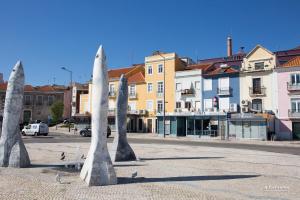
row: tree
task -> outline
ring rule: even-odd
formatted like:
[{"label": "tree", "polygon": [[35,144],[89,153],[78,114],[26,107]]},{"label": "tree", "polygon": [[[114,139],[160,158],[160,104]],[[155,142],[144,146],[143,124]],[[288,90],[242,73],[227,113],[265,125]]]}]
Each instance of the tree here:
[{"label": "tree", "polygon": [[58,101],[53,104],[52,105],[50,109],[51,109],[52,119],[54,123],[58,122],[62,117],[64,108],[64,105],[62,101]]}]

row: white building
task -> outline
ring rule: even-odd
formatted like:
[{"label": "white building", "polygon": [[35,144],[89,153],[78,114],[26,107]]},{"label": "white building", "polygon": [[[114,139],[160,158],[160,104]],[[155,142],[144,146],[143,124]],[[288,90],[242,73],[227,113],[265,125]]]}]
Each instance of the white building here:
[{"label": "white building", "polygon": [[202,70],[200,69],[190,69],[192,70],[177,71],[175,75],[175,89],[176,107],[175,112],[179,112],[196,111],[200,112],[201,111],[202,103],[202,89],[201,91],[202,85]]}]

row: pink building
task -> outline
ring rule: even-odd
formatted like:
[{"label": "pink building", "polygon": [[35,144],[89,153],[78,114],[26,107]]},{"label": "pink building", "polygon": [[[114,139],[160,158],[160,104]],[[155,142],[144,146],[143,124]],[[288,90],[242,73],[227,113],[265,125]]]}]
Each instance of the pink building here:
[{"label": "pink building", "polygon": [[276,127],[276,131],[278,139],[300,139],[300,56],[297,56],[285,63],[280,67],[275,69],[275,73],[277,74],[278,102],[277,120]]}]

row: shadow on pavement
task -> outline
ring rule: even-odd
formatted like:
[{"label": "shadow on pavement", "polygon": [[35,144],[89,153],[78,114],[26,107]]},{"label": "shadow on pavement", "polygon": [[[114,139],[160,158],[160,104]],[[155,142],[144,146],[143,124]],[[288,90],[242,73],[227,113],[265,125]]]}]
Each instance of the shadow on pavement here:
[{"label": "shadow on pavement", "polygon": [[125,184],[140,183],[144,183],[163,182],[167,182],[186,181],[198,181],[217,180],[223,180],[238,179],[253,178],[261,176],[259,175],[214,175],[210,176],[191,176],[173,177],[153,178],[138,177],[136,178],[122,177],[118,178],[118,184]]},{"label": "shadow on pavement", "polygon": [[140,158],[140,160],[186,160],[201,159],[220,159],[225,157],[163,157],[161,158]]}]

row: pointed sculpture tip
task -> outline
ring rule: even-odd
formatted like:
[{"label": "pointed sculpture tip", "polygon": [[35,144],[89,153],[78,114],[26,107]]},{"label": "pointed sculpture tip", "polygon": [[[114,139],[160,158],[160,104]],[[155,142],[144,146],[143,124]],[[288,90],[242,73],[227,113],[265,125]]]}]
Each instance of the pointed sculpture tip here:
[{"label": "pointed sculpture tip", "polygon": [[96,54],[96,57],[99,57],[104,55],[104,49],[102,45],[100,45]]},{"label": "pointed sculpture tip", "polygon": [[18,60],[13,69],[13,71],[18,71],[23,70],[22,62],[19,60]]}]

